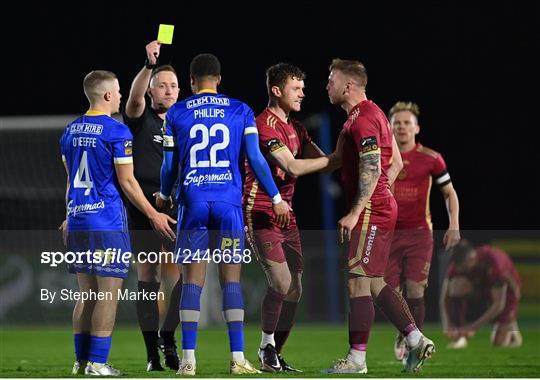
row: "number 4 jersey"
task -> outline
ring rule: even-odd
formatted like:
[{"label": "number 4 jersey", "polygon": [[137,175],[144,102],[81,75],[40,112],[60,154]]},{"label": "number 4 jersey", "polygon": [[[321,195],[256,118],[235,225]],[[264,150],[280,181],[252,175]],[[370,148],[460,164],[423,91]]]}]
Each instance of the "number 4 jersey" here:
[{"label": "number 4 jersey", "polygon": [[167,112],[164,139],[164,151],[174,151],[179,163],[179,181],[177,198],[179,204],[189,204],[193,202],[222,201],[241,207],[242,181],[240,170],[241,158],[244,152],[243,139],[244,133],[250,133],[249,128],[254,128],[253,134],[257,132],[253,111],[241,101],[223,95],[205,91],[177,103]]},{"label": "number 4 jersey", "polygon": [[68,230],[119,231],[127,230],[127,219],[114,166],[114,164],[132,164],[132,136],[127,126],[104,114],[94,111],[90,111],[68,125],[60,141],[62,157],[69,171],[69,190],[67,196]]}]

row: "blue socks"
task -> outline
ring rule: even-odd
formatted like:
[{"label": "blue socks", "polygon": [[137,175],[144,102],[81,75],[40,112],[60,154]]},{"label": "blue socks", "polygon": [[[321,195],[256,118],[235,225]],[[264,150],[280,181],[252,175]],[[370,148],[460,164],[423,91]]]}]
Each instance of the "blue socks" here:
[{"label": "blue socks", "polygon": [[90,343],[88,359],[90,361],[98,363],[107,363],[108,357],[110,352],[112,340],[112,336],[104,337],[90,336]]},{"label": "blue socks", "polygon": [[182,350],[194,350],[196,346],[197,331],[200,314],[200,301],[202,290],[202,288],[194,284],[182,284],[182,294],[180,304],[180,315],[182,334]]},{"label": "blue socks", "polygon": [[[240,283],[235,282],[225,283],[222,289],[223,295],[223,312],[224,318],[227,323],[231,352],[244,352],[244,333],[243,329],[244,307],[242,292]],[[182,290],[182,295],[180,303],[180,315],[182,330],[182,350],[195,350],[199,317],[200,317],[200,301],[202,288],[194,284],[184,284]]]},{"label": "blue socks", "polygon": [[226,322],[227,322],[230,346],[231,352],[244,352],[244,332],[243,328],[244,312],[244,306],[241,285],[237,282],[228,282],[230,283],[225,283],[222,289],[223,295],[223,315]]}]

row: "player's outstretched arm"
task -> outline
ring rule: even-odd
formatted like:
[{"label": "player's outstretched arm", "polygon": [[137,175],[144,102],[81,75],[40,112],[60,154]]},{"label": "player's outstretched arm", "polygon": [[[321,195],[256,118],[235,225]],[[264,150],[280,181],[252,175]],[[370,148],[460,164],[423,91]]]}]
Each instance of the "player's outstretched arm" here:
[{"label": "player's outstretched arm", "polygon": [[[128,117],[134,119],[138,118],[143,114],[145,106],[145,99],[144,97],[148,88],[152,73],[152,69],[150,69],[145,66],[139,72],[134,79],[132,83],[127,103],[125,112]],[[146,52],[148,63],[152,65],[157,63],[157,58],[159,57],[160,49],[160,41],[151,41],[146,47]]]},{"label": "player's outstretched arm", "polygon": [[154,209],[152,205],[147,201],[141,188],[134,176],[133,169],[133,164],[115,164],[115,169],[119,183],[124,193],[132,204],[133,204],[149,219],[153,227],[158,233],[172,241],[175,239],[175,234],[168,224],[171,223],[176,224],[176,221],[166,214],[160,213]]},{"label": "player's outstretched arm", "polygon": [[456,245],[460,241],[459,220],[459,202],[457,194],[451,182],[441,187],[441,191],[444,197],[448,215],[449,221],[449,226],[444,236],[443,241],[446,250],[448,250]]},{"label": "player's outstretched arm", "polygon": [[[291,177],[297,177],[326,169],[331,164],[331,157],[327,156],[315,146],[320,153],[320,156],[317,151],[317,158],[308,158],[296,159],[291,152],[286,146],[282,146],[280,149],[269,153],[270,160],[278,166]],[[306,147],[310,146],[314,151],[315,149],[311,146],[315,144],[311,143],[306,145]]]},{"label": "player's outstretched arm", "polygon": [[463,332],[465,336],[471,336],[481,327],[492,320],[496,317],[503,311],[506,301],[506,297],[508,285],[504,283],[492,287],[491,292],[491,296],[492,302],[488,309],[476,320],[469,325],[463,328]]},{"label": "player's outstretched arm", "polygon": [[283,227],[288,225],[290,220],[289,212],[290,208],[288,204],[282,200],[281,196],[273,179],[270,169],[259,148],[259,139],[256,127],[249,127],[252,128],[244,136],[244,144],[248,161],[256,177],[272,200],[273,208],[278,225]]},{"label": "player's outstretched arm", "polygon": [[392,137],[392,160],[391,165],[387,172],[389,186],[392,186],[403,167],[403,163],[401,155],[396,141],[394,137]]}]

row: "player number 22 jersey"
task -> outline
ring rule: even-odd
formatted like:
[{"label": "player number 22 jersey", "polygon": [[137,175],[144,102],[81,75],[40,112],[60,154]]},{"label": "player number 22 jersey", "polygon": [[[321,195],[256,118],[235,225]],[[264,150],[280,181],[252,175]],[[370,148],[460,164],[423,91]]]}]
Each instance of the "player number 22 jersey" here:
[{"label": "player number 22 jersey", "polygon": [[164,150],[175,152],[179,163],[178,203],[185,204],[201,201],[224,201],[241,207],[242,179],[240,171],[240,163],[244,153],[243,138],[247,128],[255,128],[255,120],[253,112],[247,105],[240,101],[223,95],[210,92],[204,92],[186,99],[177,103],[167,112],[164,137]]}]

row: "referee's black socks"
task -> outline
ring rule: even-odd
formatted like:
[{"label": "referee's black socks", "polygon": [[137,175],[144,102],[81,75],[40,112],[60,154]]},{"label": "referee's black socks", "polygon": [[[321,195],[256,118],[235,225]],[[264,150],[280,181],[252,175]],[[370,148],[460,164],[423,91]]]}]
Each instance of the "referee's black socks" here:
[{"label": "referee's black socks", "polygon": [[[151,300],[145,300],[144,297],[138,297],[136,304],[138,322],[143,335],[148,359],[159,357],[158,350],[159,311],[158,306],[157,299]],[[160,288],[160,282],[152,282],[138,281],[138,291],[140,292],[157,293]],[[150,297],[154,299],[158,297]]]},{"label": "referee's black socks", "polygon": [[180,306],[180,302],[182,291],[182,276],[181,274],[178,281],[175,285],[171,292],[170,301],[165,320],[162,327],[159,335],[163,338],[165,347],[170,347],[175,345],[175,341],[174,336],[176,330],[180,322],[179,312]]}]

